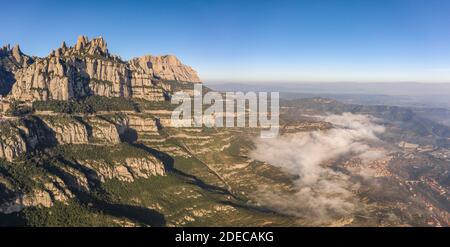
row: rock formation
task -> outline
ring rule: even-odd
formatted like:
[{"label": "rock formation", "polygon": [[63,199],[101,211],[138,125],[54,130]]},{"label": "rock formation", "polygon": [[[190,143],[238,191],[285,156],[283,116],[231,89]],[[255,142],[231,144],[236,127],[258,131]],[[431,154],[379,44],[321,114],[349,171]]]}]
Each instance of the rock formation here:
[{"label": "rock formation", "polygon": [[[8,72],[14,74],[14,83],[9,98],[16,100],[30,101],[41,100],[63,100],[76,99],[90,95],[114,97],[138,98],[153,101],[163,101],[165,92],[170,89],[170,85],[164,82],[169,81],[190,82],[199,83],[200,79],[197,74],[192,68],[181,63],[176,57],[171,55],[163,56],[144,56],[127,62],[109,53],[105,40],[101,37],[90,40],[84,36],[80,36],[74,47],[69,47],[63,42],[61,47],[51,52],[49,56],[42,58],[32,59],[22,54],[18,46],[12,49],[5,47],[0,52],[0,57],[4,57],[0,66],[0,73]],[[11,77],[8,83],[11,84]]]},{"label": "rock formation", "polygon": [[[78,197],[79,193],[96,193],[100,184],[109,180],[131,183],[138,179],[150,179],[155,176],[166,176],[166,167],[161,160],[161,156],[141,147],[142,142],[165,140],[160,134],[161,124],[155,115],[139,108],[140,104],[157,105],[166,105],[153,102],[167,100],[178,85],[189,87],[192,83],[201,83],[197,73],[190,67],[183,64],[175,56],[145,56],[125,61],[109,52],[106,41],[101,37],[90,40],[84,36],[80,36],[74,46],[69,46],[64,42],[47,56],[42,58],[30,57],[22,53],[18,45],[12,48],[6,46],[0,49],[0,95],[5,97],[0,99],[0,112],[4,118],[0,119],[0,169],[17,171],[18,176],[12,176],[8,173],[0,173],[0,214],[10,214],[18,212],[28,207],[43,208],[53,207],[57,202],[72,204],[71,198]],[[131,102],[133,110],[91,110],[96,105],[119,105],[123,102]],[[121,100],[109,100],[88,96],[121,97],[129,99],[140,99],[135,101]],[[38,104],[50,104],[49,110],[39,110]],[[66,101],[70,102],[32,102],[51,100]],[[9,106],[13,111],[3,114]]]},{"label": "rock formation", "polygon": [[132,137],[131,139],[141,140],[146,140],[150,139],[155,136],[159,136],[158,129],[158,120],[151,116],[145,114],[141,114],[133,113],[134,114],[129,114],[118,116],[113,117],[111,120],[115,125],[120,136],[121,136],[125,139],[130,139],[128,135],[135,133],[136,136]]},{"label": "rock formation", "polygon": [[30,57],[22,53],[18,44],[11,49],[9,45],[7,45],[0,48],[0,95],[5,95],[9,93],[15,80],[14,77],[14,73],[18,70],[22,68],[26,67],[33,62],[33,58]]},{"label": "rock formation", "polygon": [[91,129],[93,141],[96,142],[106,144],[117,144],[121,142],[120,138],[119,133],[116,126],[115,125],[111,123],[96,117],[92,117],[87,120],[89,125]]},{"label": "rock formation", "polygon": [[41,116],[40,118],[36,117],[31,117],[17,121],[4,121],[0,123],[0,157],[10,162],[19,157],[20,155],[33,150],[59,144],[87,144],[92,143],[108,145],[113,145],[121,142],[118,129],[115,124],[109,122],[97,117],[76,118],[68,116]]},{"label": "rock formation", "polygon": [[163,176],[166,174],[164,164],[153,156],[148,156],[146,157],[130,157],[125,159],[124,162],[117,162],[114,164],[109,164],[102,160],[83,160],[77,161],[79,164],[95,172],[96,177],[99,181],[104,182],[110,179],[116,179],[120,181],[127,182],[132,182],[138,178],[149,178],[153,176]]},{"label": "rock formation", "polygon": [[7,45],[0,48],[0,67],[2,67],[6,70],[12,72],[14,72],[21,68],[26,67],[30,64],[33,63],[34,59],[22,53],[21,49],[20,49],[19,45],[16,45],[11,49],[9,45]]},{"label": "rock formation", "polygon": [[125,165],[129,170],[134,178],[148,178],[152,176],[161,176],[165,175],[165,170],[163,165],[161,161],[157,160],[156,158],[152,156],[147,156],[149,157],[141,158],[129,158],[125,159]]},{"label": "rock formation", "polygon": [[48,127],[53,131],[59,144],[87,144],[89,140],[88,139],[88,135],[86,127],[84,124],[72,118],[64,117],[54,117],[50,118],[44,118],[43,120]]},{"label": "rock formation", "polygon": [[184,82],[189,82],[200,83],[201,81],[196,72],[192,68],[181,63],[175,56],[171,55],[159,56],[154,56],[148,55],[142,57],[131,60],[130,62],[133,66],[141,69],[147,73],[152,73],[155,78],[166,80],[170,80]]},{"label": "rock formation", "polygon": [[71,191],[67,189],[65,183],[61,179],[57,177],[51,176],[49,181],[43,183],[43,189],[37,189],[29,193],[25,194],[20,194],[10,200],[5,202],[0,205],[0,213],[9,214],[16,212],[18,212],[27,207],[38,207],[38,206],[47,208],[53,206],[55,201],[61,202],[65,202],[74,197]]},{"label": "rock formation", "polygon": [[18,157],[27,151],[27,146],[25,141],[20,132],[20,129],[13,125],[8,123],[2,123],[0,126],[1,131],[0,140],[0,158],[3,158],[9,161],[11,161]]}]

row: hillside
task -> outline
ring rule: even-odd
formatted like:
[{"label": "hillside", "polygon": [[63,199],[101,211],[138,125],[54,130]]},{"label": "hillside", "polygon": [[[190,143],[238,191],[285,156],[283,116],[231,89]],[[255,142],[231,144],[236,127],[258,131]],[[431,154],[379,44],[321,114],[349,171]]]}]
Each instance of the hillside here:
[{"label": "hillside", "polygon": [[346,104],[324,98],[280,101],[280,137],[268,140],[259,139],[261,129],[245,127],[238,128],[174,127],[171,123],[171,113],[176,106],[170,103],[171,96],[177,91],[192,90],[194,84],[201,81],[196,72],[173,56],[145,56],[127,61],[109,53],[103,38],[91,39],[81,36],[72,48],[64,43],[47,57],[39,58],[23,54],[18,46],[2,48],[0,55],[0,87],[4,96],[0,102],[0,226],[17,226],[446,226],[450,225],[448,204],[450,151],[450,129],[408,108]]}]

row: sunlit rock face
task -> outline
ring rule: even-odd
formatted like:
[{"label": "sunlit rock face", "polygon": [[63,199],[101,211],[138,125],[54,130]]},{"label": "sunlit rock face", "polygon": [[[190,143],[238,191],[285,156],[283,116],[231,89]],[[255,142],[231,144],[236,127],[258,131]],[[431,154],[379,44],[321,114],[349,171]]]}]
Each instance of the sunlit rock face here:
[{"label": "sunlit rock face", "polygon": [[20,129],[10,125],[1,125],[0,148],[0,157],[8,161],[12,161],[19,156],[27,151],[26,143],[24,139],[20,133]]},{"label": "sunlit rock face", "polygon": [[12,86],[14,83],[14,72],[22,68],[26,67],[32,63],[33,63],[34,59],[22,53],[19,46],[17,45],[12,48],[8,44],[0,48],[0,95],[4,95],[8,94],[11,90]]},{"label": "sunlit rock face", "polygon": [[15,76],[7,82],[13,84],[9,97],[15,100],[31,101],[40,100],[63,100],[76,99],[91,95],[110,97],[116,97],[137,98],[152,101],[163,101],[165,91],[171,87],[163,81],[171,81],[200,83],[200,79],[195,70],[184,64],[173,55],[159,56],[145,56],[127,61],[109,53],[106,41],[101,37],[90,40],[85,36],[80,36],[74,47],[69,47],[63,42],[60,48],[53,51],[46,57],[33,59],[22,54],[19,48],[3,48],[0,53],[9,58],[0,64],[3,70],[8,67],[7,72]]}]

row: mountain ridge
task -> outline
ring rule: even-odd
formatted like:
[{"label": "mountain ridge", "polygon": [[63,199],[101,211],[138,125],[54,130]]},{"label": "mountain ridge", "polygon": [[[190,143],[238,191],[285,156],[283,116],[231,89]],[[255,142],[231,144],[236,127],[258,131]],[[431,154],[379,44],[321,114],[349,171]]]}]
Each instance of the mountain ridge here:
[{"label": "mountain ridge", "polygon": [[46,57],[31,57],[22,53],[18,45],[11,49],[10,46],[4,46],[0,53],[0,66],[3,79],[0,83],[1,93],[11,99],[20,101],[53,100],[60,100],[79,99],[91,95],[111,97],[139,98],[151,101],[164,101],[164,94],[170,90],[170,85],[163,81],[169,80],[183,83],[187,82],[196,83],[202,83],[196,71],[183,63],[176,57],[172,55],[157,56],[147,55],[135,58],[128,61],[123,60],[118,56],[109,53],[106,41],[101,37],[97,37],[90,40],[85,36],[79,36],[76,45],[68,47],[64,41],[60,47],[54,50]]}]

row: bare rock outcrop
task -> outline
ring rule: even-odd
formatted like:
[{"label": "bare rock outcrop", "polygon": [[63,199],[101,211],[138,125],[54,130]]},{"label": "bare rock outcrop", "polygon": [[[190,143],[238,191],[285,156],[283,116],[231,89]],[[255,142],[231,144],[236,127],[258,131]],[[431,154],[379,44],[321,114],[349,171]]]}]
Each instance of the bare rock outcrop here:
[{"label": "bare rock outcrop", "polygon": [[66,167],[60,168],[65,172],[66,176],[70,176],[70,179],[67,185],[77,190],[78,191],[89,192],[90,190],[89,184],[88,177],[86,177],[84,173],[74,168],[69,166],[64,166]]},{"label": "bare rock outcrop", "polygon": [[152,176],[163,176],[165,175],[165,171],[164,166],[161,161],[160,161],[154,157],[150,156],[143,158],[129,158],[125,159],[125,165],[129,170],[133,177],[134,178],[148,178]]},{"label": "bare rock outcrop", "polygon": [[15,45],[12,49],[10,46],[11,45],[7,45],[0,48],[0,67],[4,68],[8,71],[14,72],[21,68],[25,67],[32,63],[34,59],[22,53],[21,49],[20,49],[19,45]]},{"label": "bare rock outcrop", "polygon": [[13,125],[7,122],[0,124],[0,158],[6,159],[8,161],[12,161],[19,156],[27,151],[27,146],[25,141],[21,134],[20,129]]},{"label": "bare rock outcrop", "polygon": [[60,178],[52,176],[49,181],[43,183],[43,189],[36,189],[29,193],[25,194],[21,194],[10,200],[0,205],[0,212],[5,214],[9,214],[19,212],[27,207],[44,207],[48,208],[54,205],[54,201],[65,202],[74,197],[70,190],[67,189],[65,184]]},{"label": "bare rock outcrop", "polygon": [[138,139],[145,139],[151,136],[159,135],[158,130],[158,120],[151,116],[144,114],[125,114],[127,115],[117,116],[112,118],[111,121],[113,121],[117,127],[120,136],[124,136],[131,130],[136,133]]},{"label": "bare rock outcrop", "polygon": [[51,99],[56,100],[67,100],[74,97],[75,95],[80,96],[87,95],[86,90],[81,82],[77,81],[71,76],[73,69],[67,65],[64,61],[56,57],[48,57],[50,58],[39,59],[29,66],[19,70],[15,74],[16,81],[11,91],[10,98],[16,100],[28,101],[39,100],[47,100]]},{"label": "bare rock outcrop", "polygon": [[147,56],[133,59],[128,62],[110,54],[107,48],[107,44],[102,37],[90,40],[84,36],[80,36],[74,47],[67,47],[64,42],[59,48],[51,52],[49,56],[32,61],[20,55],[20,50],[14,50],[10,51],[14,66],[19,63],[28,65],[15,66],[14,73],[15,82],[9,97],[16,100],[32,101],[39,100],[63,100],[76,99],[89,95],[95,95],[109,97],[117,97],[136,98],[151,101],[165,101],[165,95],[170,88],[169,84],[163,81],[194,82],[199,84],[200,80],[197,74],[192,68],[181,63],[176,57],[171,55],[163,56]]},{"label": "bare rock outcrop", "polygon": [[20,69],[26,67],[34,61],[32,58],[22,53],[18,44],[11,49],[9,45],[7,45],[0,48],[0,95],[5,95],[9,93],[15,81],[14,77],[14,73]]},{"label": "bare rock outcrop", "polygon": [[127,126],[135,130],[140,134],[145,134],[154,133],[158,131],[157,123],[155,119],[151,117],[140,115],[128,115],[127,118]]},{"label": "bare rock outcrop", "polygon": [[114,124],[107,121],[99,118],[97,117],[92,117],[87,119],[87,123],[89,124],[91,128],[93,141],[96,142],[107,144],[117,144],[121,142],[120,138],[119,133],[116,126]]},{"label": "bare rock outcrop", "polygon": [[130,63],[133,67],[138,68],[144,71],[148,74],[152,74],[156,78],[166,80],[170,80],[182,82],[189,82],[200,83],[201,81],[197,74],[197,72],[189,66],[182,64],[180,60],[176,57],[172,55],[158,56],[154,56],[149,55],[131,60]]},{"label": "bare rock outcrop", "polygon": [[75,119],[68,117],[46,117],[42,119],[48,127],[53,131],[56,138],[59,144],[86,144],[89,142],[87,129],[85,125]]},{"label": "bare rock outcrop", "polygon": [[9,214],[17,212],[19,212],[26,207],[36,206],[51,207],[53,204],[50,194],[46,191],[42,190],[37,190],[32,193],[23,195],[21,195],[10,201],[2,204],[1,206],[0,204],[0,212],[5,214]]},{"label": "bare rock outcrop", "polygon": [[164,164],[153,156],[149,156],[145,157],[133,157],[127,158],[122,162],[117,162],[113,164],[110,164],[103,160],[86,160],[78,161],[78,163],[87,168],[95,172],[98,180],[102,182],[111,179],[116,179],[123,182],[132,182],[138,178],[149,178],[153,176],[163,176],[166,174]]},{"label": "bare rock outcrop", "polygon": [[[90,42],[87,36],[79,36],[76,43],[75,48],[76,51],[85,52],[90,55],[99,55],[107,57],[109,57],[109,53],[107,48],[107,44],[102,37],[92,39]],[[65,42],[62,47],[62,49],[65,45]]]},{"label": "bare rock outcrop", "polygon": [[38,148],[49,147],[58,144],[79,144],[100,143],[106,145],[113,145],[121,142],[118,129],[115,124],[97,117],[88,117],[84,119],[67,116],[47,116],[39,118],[35,116],[13,121],[4,121],[0,123],[0,157],[8,161],[12,161],[28,151],[32,151]]}]

